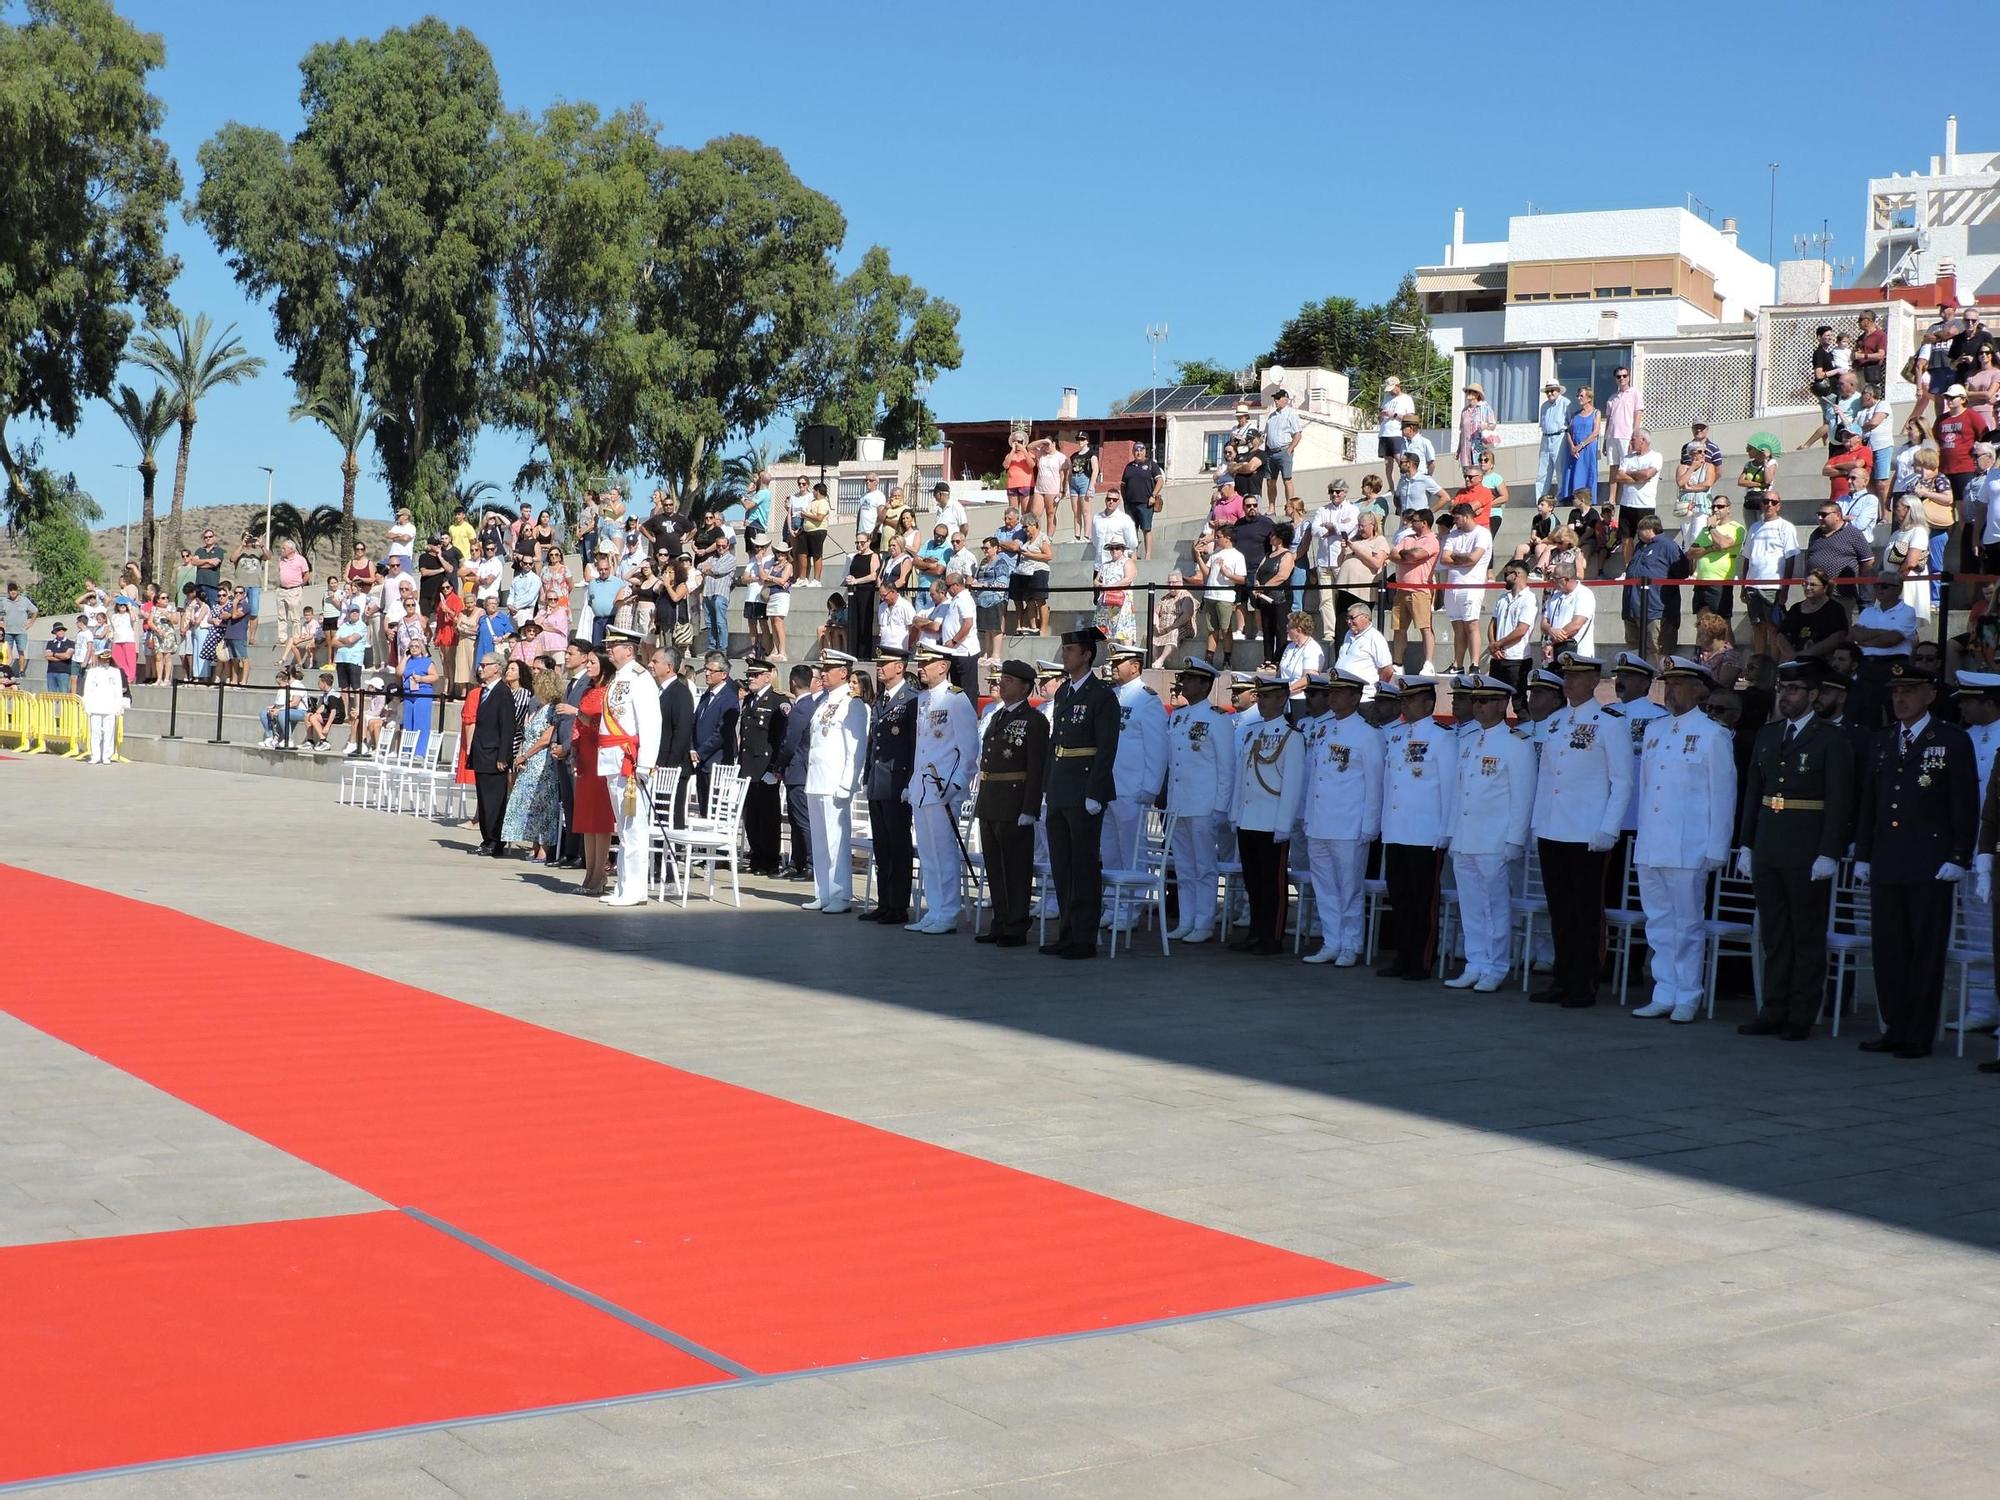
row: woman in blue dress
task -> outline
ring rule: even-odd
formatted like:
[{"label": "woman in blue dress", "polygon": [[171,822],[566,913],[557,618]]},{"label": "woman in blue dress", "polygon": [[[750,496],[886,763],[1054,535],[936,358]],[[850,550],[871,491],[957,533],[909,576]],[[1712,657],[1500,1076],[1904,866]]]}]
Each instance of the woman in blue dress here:
[{"label": "woman in blue dress", "polygon": [[1574,497],[1579,491],[1586,492],[1594,501],[1598,476],[1598,461],[1601,432],[1601,415],[1594,406],[1594,393],[1587,384],[1578,389],[1578,409],[1570,420],[1563,476],[1562,498]]},{"label": "woman in blue dress", "polygon": [[531,844],[535,860],[550,857],[559,837],[560,809],[559,790],[550,748],[554,737],[555,707],[563,701],[565,683],[560,673],[547,669],[534,677],[534,700],[522,726],[518,767],[503,820],[502,843]]},{"label": "woman in blue dress", "polygon": [[401,672],[401,685],[404,694],[402,712],[403,742],[407,745],[415,735],[415,755],[420,758],[428,752],[433,726],[433,700],[441,674],[434,663],[428,641],[418,634],[409,642]]}]

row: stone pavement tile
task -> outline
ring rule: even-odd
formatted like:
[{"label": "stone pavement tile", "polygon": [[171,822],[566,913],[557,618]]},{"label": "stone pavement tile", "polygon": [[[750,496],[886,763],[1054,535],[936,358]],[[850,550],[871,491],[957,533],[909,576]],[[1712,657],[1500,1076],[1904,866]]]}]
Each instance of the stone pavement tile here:
[{"label": "stone pavement tile", "polygon": [[1558,1500],[1560,1489],[1471,1453],[1457,1453],[1419,1464],[1407,1465],[1372,1476],[1369,1480],[1389,1492],[1416,1500],[1443,1500],[1447,1497],[1477,1497],[1481,1500]]},{"label": "stone pavement tile", "polygon": [[1279,1477],[1238,1460],[1215,1448],[1198,1448],[1018,1480],[980,1489],[977,1494],[1014,1500],[1045,1496],[1053,1500],[1158,1500],[1167,1496],[1198,1496],[1205,1500],[1257,1500],[1261,1497],[1300,1495],[1301,1489]]},{"label": "stone pavement tile", "polygon": [[1683,1463],[1663,1465],[1629,1482],[1631,1488],[1648,1497],[1678,1497],[1702,1496],[1704,1500],[1805,1500],[1815,1488],[1751,1468],[1738,1461],[1709,1457]]},{"label": "stone pavement tile", "polygon": [[1551,1486],[1565,1494],[1596,1493],[1595,1486],[1632,1480],[1651,1471],[1656,1465],[1615,1449],[1595,1445],[1575,1437],[1548,1434],[1478,1449],[1476,1454],[1486,1462]]},{"label": "stone pavement tile", "polygon": [[[998,1428],[915,1443],[870,1448],[841,1455],[841,1469],[862,1482],[862,1493],[923,1495],[956,1488],[967,1488],[1076,1469],[1092,1468],[1143,1456],[1147,1451],[1085,1418],[1006,1429]],[[1164,1446],[1187,1446],[1190,1438]]]},{"label": "stone pavement tile", "polygon": [[1262,1471],[1284,1479],[1310,1493],[1324,1493],[1329,1476],[1339,1475],[1343,1492],[1350,1481],[1372,1481],[1372,1477],[1402,1465],[1369,1445],[1367,1425],[1350,1418],[1340,1417],[1317,1424],[1258,1435],[1219,1445],[1217,1451]]},{"label": "stone pavement tile", "polygon": [[1991,1500],[1995,1492],[1994,1471],[1989,1457],[1956,1457],[1909,1471],[1899,1478],[1891,1478],[1887,1481],[1913,1500]]},{"label": "stone pavement tile", "polygon": [[1740,1449],[1740,1463],[1818,1489],[1860,1479],[1878,1479],[1888,1482],[1945,1459],[1975,1456],[1961,1443],[1903,1419],[1899,1411],[1888,1410],[1755,1443]]}]

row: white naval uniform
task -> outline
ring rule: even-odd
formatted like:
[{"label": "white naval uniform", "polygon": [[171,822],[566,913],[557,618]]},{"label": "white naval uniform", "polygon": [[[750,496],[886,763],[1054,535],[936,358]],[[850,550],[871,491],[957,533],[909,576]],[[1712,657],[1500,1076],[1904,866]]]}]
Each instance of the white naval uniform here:
[{"label": "white naval uniform", "polygon": [[851,683],[827,689],[814,712],[808,742],[806,793],[816,891],[813,908],[834,912],[848,911],[852,898],[852,810],[863,779],[870,716],[868,705],[853,694]]},{"label": "white naval uniform", "polygon": [[1102,867],[1107,870],[1135,869],[1146,809],[1155,804],[1167,773],[1167,715],[1159,696],[1140,678],[1113,687],[1121,712],[1121,727],[1114,764],[1115,796],[1107,806],[1101,826],[1100,847]]},{"label": "white naval uniform", "polygon": [[903,795],[913,808],[913,828],[926,910],[924,924],[955,925],[961,908],[962,864],[954,824],[978,765],[978,736],[975,710],[966,694],[947,678],[941,685],[919,691],[916,708],[914,771]]},{"label": "white naval uniform", "polygon": [[1458,764],[1449,827],[1450,851],[1458,895],[1467,970],[1483,979],[1502,980],[1511,967],[1512,891],[1514,863],[1525,851],[1536,791],[1537,758],[1532,744],[1502,724],[1491,728],[1475,725],[1460,738]]},{"label": "white naval uniform", "polygon": [[1269,832],[1288,841],[1295,825],[1303,789],[1303,741],[1294,727],[1282,714],[1269,719],[1253,712],[1251,728],[1240,737],[1241,751],[1235,774],[1232,801],[1232,822],[1239,831]]},{"label": "white naval uniform", "polygon": [[1637,826],[1640,796],[1638,767],[1644,747],[1647,725],[1667,712],[1663,705],[1647,697],[1629,702],[1613,702],[1602,706],[1602,712],[1613,721],[1623,721],[1629,737],[1632,770],[1630,799],[1621,821],[1621,828],[1626,832],[1633,832]]},{"label": "white naval uniform", "polygon": [[1214,928],[1218,886],[1217,827],[1226,826],[1233,803],[1237,739],[1233,718],[1205,700],[1181,707],[1167,721],[1166,811],[1175,819],[1170,854],[1178,892],[1178,919],[1171,937],[1209,936]]},{"label": "white naval uniform", "polygon": [[1704,900],[1709,872],[1723,867],[1733,836],[1736,774],[1730,733],[1697,708],[1678,716],[1654,715],[1648,724],[1640,766],[1638,827],[1634,847],[1647,942],[1652,952],[1653,1003],[1634,1014],[1673,1014],[1675,1020],[1692,1020],[1703,996]]},{"label": "white naval uniform", "polygon": [[1541,723],[1545,729],[1533,805],[1532,830],[1537,840],[1588,845],[1594,838],[1606,849],[1615,843],[1628,810],[1637,803],[1632,789],[1636,762],[1626,751],[1628,723],[1608,714],[1606,707],[1592,699],[1579,707],[1563,706]]},{"label": "white naval uniform", "polygon": [[111,764],[115,760],[117,724],[128,702],[125,678],[121,670],[112,662],[100,660],[82,672],[80,691],[83,711],[88,719],[88,762],[94,764]]},{"label": "white naval uniform", "polygon": [[[1967,1021],[1984,1025],[2000,1017],[2000,996],[1996,996],[1995,974],[1991,966],[1975,966],[1971,972],[1971,982],[1967,1000]],[[1983,800],[1997,758],[2000,754],[2000,720],[1987,725],[1965,726],[1965,732],[1972,741],[1975,750],[1980,794]],[[1972,881],[1962,881],[1959,887],[1959,899],[1964,902],[1967,931],[1984,935],[1992,930],[1991,903],[1977,900]]]},{"label": "white naval uniform", "polygon": [[[661,724],[659,688],[646,668],[633,659],[615,672],[610,681],[600,719],[598,771],[607,781],[619,841],[615,885],[606,900],[611,905],[638,905],[647,900],[654,814],[651,799],[651,779],[660,748]],[[607,742],[603,737],[637,737],[637,745],[630,748],[634,769],[629,778],[623,772],[627,747]],[[627,811],[628,789],[632,808]]]},{"label": "white naval uniform", "polygon": [[1458,732],[1431,717],[1395,726],[1385,735],[1381,834],[1382,843],[1436,849],[1444,846],[1449,834],[1448,810],[1454,798],[1457,773]]},{"label": "white naval uniform", "polygon": [[1382,812],[1384,736],[1356,712],[1341,718],[1329,713],[1314,719],[1306,732],[1306,783],[1302,806],[1302,824],[1320,924],[1322,949],[1337,955],[1358,955],[1363,947],[1366,860],[1369,847],[1380,834]]}]

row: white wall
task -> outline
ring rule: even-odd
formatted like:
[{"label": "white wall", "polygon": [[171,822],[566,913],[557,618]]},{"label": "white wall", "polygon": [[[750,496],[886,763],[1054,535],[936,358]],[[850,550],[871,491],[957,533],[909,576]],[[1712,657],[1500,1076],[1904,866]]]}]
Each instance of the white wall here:
[{"label": "white wall", "polygon": [[1429,320],[1430,338],[1438,352],[1448,357],[1466,345],[1485,346],[1501,342],[1505,337],[1506,312],[1502,311],[1440,313]]},{"label": "white wall", "polygon": [[1678,298],[1643,298],[1602,302],[1590,301],[1509,304],[1505,313],[1505,344],[1567,344],[1597,340],[1602,311],[1613,309],[1618,312],[1618,340],[1672,335],[1682,324],[1711,321],[1706,314]]}]

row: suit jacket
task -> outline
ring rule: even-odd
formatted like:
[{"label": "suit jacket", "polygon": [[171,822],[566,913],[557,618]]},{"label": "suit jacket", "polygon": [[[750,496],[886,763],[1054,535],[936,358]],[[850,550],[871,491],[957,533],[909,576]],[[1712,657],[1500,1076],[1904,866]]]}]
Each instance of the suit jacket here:
[{"label": "suit jacket", "polygon": [[913,776],[916,750],[917,692],[905,679],[898,682],[893,692],[882,695],[875,705],[866,752],[863,794],[872,802],[898,803]]},{"label": "suit jacket", "polygon": [[1870,863],[1876,882],[1909,883],[1932,880],[1941,864],[1949,862],[1970,869],[1980,813],[1975,750],[1964,730],[1932,718],[1906,755],[1900,748],[1901,727],[1895,724],[1876,732],[1871,741],[1867,769],[1861,778],[1855,859]]},{"label": "suit jacket", "polygon": [[1108,805],[1116,794],[1115,765],[1123,712],[1112,687],[1092,674],[1079,685],[1066,681],[1058,689],[1053,702],[1051,746],[1043,783],[1048,808],[1054,809],[1081,807],[1089,799]]},{"label": "suit jacket", "polygon": [[767,688],[760,692],[745,695],[741,701],[738,720],[739,764],[743,775],[756,779],[771,770],[785,733],[787,700],[774,690]]},{"label": "suit jacket", "polygon": [[1011,708],[1002,705],[989,716],[981,735],[975,815],[1005,824],[1014,824],[1023,813],[1034,817],[1041,803],[1050,732],[1047,718],[1025,701]]},{"label": "suit jacket", "polygon": [[468,767],[477,775],[505,772],[512,761],[518,729],[518,717],[512,692],[497,682],[482,689],[467,758]]},{"label": "suit jacket", "polygon": [[770,769],[778,772],[784,784],[797,789],[802,795],[806,778],[808,747],[813,715],[824,693],[809,693],[791,702],[788,708],[784,733]]},{"label": "suit jacket", "polygon": [[662,721],[660,766],[686,771],[689,766],[693,743],[695,709],[694,694],[685,679],[676,675],[659,692]]},{"label": "suit jacket", "polygon": [[[591,683],[584,673],[578,673],[567,684],[563,701],[567,706],[578,707],[585,692]],[[558,715],[554,722],[554,735],[556,744],[566,749],[571,745],[574,733],[575,716]]]},{"label": "suit jacket", "polygon": [[[1756,860],[1778,868],[1806,868],[1817,858],[1839,859],[1853,840],[1856,790],[1854,759],[1849,736],[1839,727],[1814,716],[1789,746],[1783,743],[1788,724],[1782,720],[1759,728],[1747,766],[1737,843],[1751,850]],[[1766,805],[1766,800],[1786,803],[1782,809]],[[1797,805],[1817,802],[1819,809]]]},{"label": "suit jacket", "polygon": [[705,690],[695,705],[692,748],[699,769],[716,763],[734,764],[737,753],[737,729],[740,710],[739,696],[735,683],[725,682],[721,688]]}]

